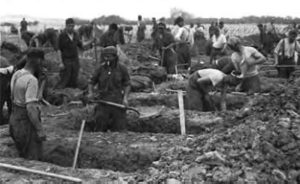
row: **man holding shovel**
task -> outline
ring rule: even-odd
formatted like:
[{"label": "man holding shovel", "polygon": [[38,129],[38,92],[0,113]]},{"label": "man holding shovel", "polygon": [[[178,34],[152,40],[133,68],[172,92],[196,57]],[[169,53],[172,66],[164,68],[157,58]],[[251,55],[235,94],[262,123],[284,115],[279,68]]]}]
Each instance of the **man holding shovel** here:
[{"label": "man holding shovel", "polygon": [[[127,68],[118,61],[117,49],[113,46],[110,46],[103,49],[101,55],[101,64],[92,77],[90,81],[89,88],[89,93],[88,98],[90,99],[96,96],[100,100],[121,104],[128,106],[128,97],[130,90],[130,77]],[[106,131],[109,129],[113,131],[121,131],[126,129],[126,111],[127,110],[103,103],[99,103],[96,107],[94,117],[96,124],[93,131]],[[97,85],[96,95],[93,94],[93,88]]]}]

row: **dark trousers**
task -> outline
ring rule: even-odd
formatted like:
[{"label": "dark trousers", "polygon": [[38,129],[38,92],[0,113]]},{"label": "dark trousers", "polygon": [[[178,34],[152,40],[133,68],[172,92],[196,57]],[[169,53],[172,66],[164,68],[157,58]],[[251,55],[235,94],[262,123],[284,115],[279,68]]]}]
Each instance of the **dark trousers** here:
[{"label": "dark trousers", "polygon": [[69,59],[63,58],[64,69],[61,74],[61,80],[58,86],[58,88],[67,88],[65,87],[75,88],[77,87],[77,83],[79,72],[80,67],[79,60],[78,58]]},{"label": "dark trousers", "polygon": [[184,67],[180,67],[186,69],[190,67],[191,63],[191,58],[190,53],[189,44],[183,43],[182,44],[178,44],[176,48],[178,62],[176,63],[180,65],[185,64]]},{"label": "dark trousers", "polygon": [[10,127],[10,134],[15,143],[15,144],[20,156],[26,159],[35,160],[42,160],[42,155],[43,143],[38,138],[36,130],[32,123],[31,123],[27,114],[27,111],[25,107],[21,107],[14,105],[13,108],[9,123]]},{"label": "dark trousers", "polygon": [[212,64],[213,60],[217,59],[218,56],[223,56],[224,54],[222,52],[222,48],[216,48],[212,47],[212,49],[210,53],[210,64]]},{"label": "dark trousers", "polygon": [[145,38],[145,31],[141,29],[138,29],[137,34],[137,41],[140,42],[144,40]]},{"label": "dark trousers", "polygon": [[199,77],[197,73],[198,72],[194,72],[189,79],[187,90],[187,99],[188,109],[192,110],[205,111],[212,111],[216,110],[216,109],[212,100],[208,93],[209,91],[209,86],[200,86],[197,82],[197,80]]},{"label": "dark trousers", "polygon": [[0,74],[0,107],[0,125],[7,123],[7,122],[4,117],[3,112],[4,103],[6,102],[8,107],[8,114],[11,114],[12,106],[10,96],[10,81],[11,77],[6,75]]},{"label": "dark trousers", "polygon": [[241,91],[244,92],[252,93],[256,93],[260,92],[261,88],[260,83],[260,79],[258,75],[256,75],[252,77],[249,77],[242,79],[241,87]]},{"label": "dark trousers", "polygon": [[[176,73],[175,66],[176,68],[177,58],[177,54],[173,52],[169,49],[164,51],[159,52],[163,55],[163,58],[162,66],[165,67],[168,74],[174,74]],[[162,53],[163,52],[165,53],[162,54]]]},{"label": "dark trousers", "polygon": [[99,104],[96,106],[95,113],[95,119],[96,123],[94,129],[94,131],[105,131],[109,130],[114,131],[122,131],[126,129],[127,120],[126,117],[126,111],[117,107],[115,107],[103,104]]},{"label": "dark trousers", "polygon": [[286,78],[286,79],[290,78],[291,74],[295,71],[295,67],[291,66],[293,67],[280,67],[280,65],[295,65],[294,59],[293,57],[291,58],[285,58],[279,59],[279,67],[277,67],[278,75],[278,77],[282,78]]}]

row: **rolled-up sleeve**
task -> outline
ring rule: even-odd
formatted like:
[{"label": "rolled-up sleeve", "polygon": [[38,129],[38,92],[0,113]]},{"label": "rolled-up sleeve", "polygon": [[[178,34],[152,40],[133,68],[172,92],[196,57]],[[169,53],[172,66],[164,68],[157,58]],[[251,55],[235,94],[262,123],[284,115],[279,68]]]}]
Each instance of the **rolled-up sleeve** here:
[{"label": "rolled-up sleeve", "polygon": [[28,80],[25,96],[25,103],[27,104],[33,102],[37,102],[38,100],[37,95],[38,97],[38,80],[33,78],[29,80]]}]

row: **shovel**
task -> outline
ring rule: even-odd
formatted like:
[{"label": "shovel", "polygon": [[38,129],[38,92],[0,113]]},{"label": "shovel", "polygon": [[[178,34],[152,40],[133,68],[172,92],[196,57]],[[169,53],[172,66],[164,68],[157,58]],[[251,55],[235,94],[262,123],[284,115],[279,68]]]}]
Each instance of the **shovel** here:
[{"label": "shovel", "polygon": [[163,107],[156,112],[150,113],[140,113],[137,109],[130,107],[126,107],[125,105],[112,102],[108,101],[100,100],[92,100],[88,102],[95,103],[100,103],[112,106],[126,110],[129,110],[134,112],[137,113],[139,118],[142,119],[152,118],[160,115],[161,111],[165,108]]},{"label": "shovel", "polygon": [[93,103],[99,103],[111,106],[117,107],[124,110],[130,110],[136,112],[140,117],[140,112],[138,110],[131,107],[126,107],[125,105],[112,102],[103,100],[91,100],[88,102]]}]

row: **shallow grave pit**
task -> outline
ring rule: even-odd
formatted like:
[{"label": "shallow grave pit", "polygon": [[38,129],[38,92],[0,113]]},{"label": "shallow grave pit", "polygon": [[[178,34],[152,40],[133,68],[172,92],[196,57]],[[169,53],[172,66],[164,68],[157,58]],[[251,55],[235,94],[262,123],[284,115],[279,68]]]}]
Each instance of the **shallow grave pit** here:
[{"label": "shallow grave pit", "polygon": [[[78,168],[93,168],[102,169],[125,172],[130,172],[141,171],[147,169],[153,162],[159,160],[161,153],[161,147],[159,143],[151,142],[138,141],[130,144],[130,141],[127,143],[109,142],[113,140],[111,139],[97,138],[97,140],[91,140],[89,136],[83,139],[78,158]],[[47,141],[45,145],[45,159],[44,161],[66,167],[71,167],[72,165],[75,151],[76,139],[69,140],[67,139],[54,139],[56,140]]]}]

